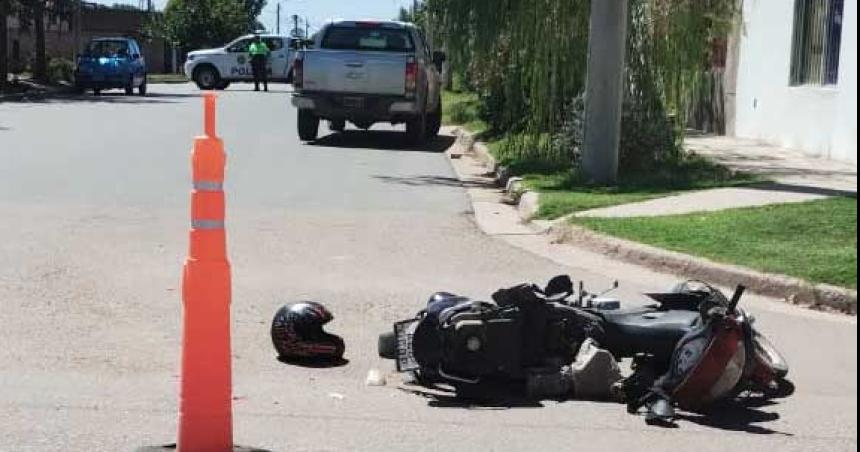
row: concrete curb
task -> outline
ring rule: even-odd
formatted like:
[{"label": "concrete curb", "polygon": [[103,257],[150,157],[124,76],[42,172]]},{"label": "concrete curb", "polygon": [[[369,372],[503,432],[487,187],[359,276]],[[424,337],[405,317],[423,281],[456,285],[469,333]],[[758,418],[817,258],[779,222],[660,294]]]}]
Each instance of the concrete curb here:
[{"label": "concrete curb", "polygon": [[781,299],[791,304],[820,309],[833,310],[852,315],[857,315],[857,291],[824,284],[814,285],[805,281],[783,275],[762,273],[748,268],[718,263],[706,259],[654,247],[597,233],[587,229],[570,224],[570,216],[551,221],[532,222],[539,208],[540,198],[539,193],[525,189],[522,178],[505,176],[504,171],[484,144],[475,140],[474,135],[458,127],[454,132],[457,137],[456,143],[463,152],[476,158],[496,179],[499,186],[505,188],[505,202],[516,205],[521,220],[545,231],[554,243],[575,245],[631,264],[640,265],[659,272],[674,274],[689,278],[705,280],[712,283],[731,287],[741,283],[754,293]]},{"label": "concrete curb", "polygon": [[453,132],[457,136],[456,144],[463,152],[476,158],[495,179],[498,186],[504,188],[506,203],[517,206],[517,210],[522,221],[527,223],[531,221],[538,212],[540,203],[540,193],[527,189],[523,183],[523,179],[519,177],[512,177],[505,167],[499,164],[484,143],[476,140],[473,134],[461,128],[455,128]]},{"label": "concrete curb", "polygon": [[554,242],[572,244],[630,263],[644,266],[656,271],[681,275],[685,277],[704,280],[716,284],[728,286],[742,284],[755,293],[782,299],[792,304],[837,311],[853,315],[857,315],[857,291],[822,284],[814,285],[802,280],[782,275],[764,273],[743,267],[718,263],[706,259],[666,250],[597,233],[587,229],[562,222],[556,222],[549,227],[548,233]]}]

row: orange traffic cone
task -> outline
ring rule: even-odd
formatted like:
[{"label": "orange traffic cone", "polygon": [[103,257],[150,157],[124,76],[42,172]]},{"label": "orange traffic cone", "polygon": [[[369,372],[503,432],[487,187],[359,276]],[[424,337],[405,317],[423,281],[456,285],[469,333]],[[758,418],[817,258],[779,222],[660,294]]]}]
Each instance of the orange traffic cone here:
[{"label": "orange traffic cone", "polygon": [[215,94],[205,96],[205,136],[195,137],[192,158],[194,186],[191,195],[191,223],[189,255],[185,264],[183,278],[183,330],[178,447],[180,452],[224,452],[233,451],[230,317],[231,289],[230,265],[226,257],[224,174],[226,158],[223,143],[215,134]]}]

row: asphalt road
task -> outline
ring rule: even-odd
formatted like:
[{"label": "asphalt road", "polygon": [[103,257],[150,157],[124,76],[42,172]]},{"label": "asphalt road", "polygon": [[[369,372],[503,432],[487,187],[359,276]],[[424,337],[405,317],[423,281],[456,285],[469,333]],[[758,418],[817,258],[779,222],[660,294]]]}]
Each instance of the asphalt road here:
[{"label": "asphalt road", "polygon": [[[565,271],[598,287],[620,277],[625,297],[663,288],[671,278],[628,267],[597,267],[572,249],[568,259],[552,260],[481,232],[474,225],[469,201],[441,150],[451,143],[450,137],[418,150],[406,150],[401,135],[381,126],[377,132],[327,136],[313,146],[297,141],[294,113],[285,90],[264,95],[238,85],[220,97],[219,129],[229,151],[227,183],[229,250],[233,267],[235,442],[276,451],[525,450],[573,450],[606,451],[665,448],[683,451],[857,451],[857,320],[809,312],[752,296],[750,305],[762,328],[789,357],[798,391],[793,399],[712,419],[690,417],[671,430],[652,428],[617,405],[581,402],[544,402],[527,406],[473,407],[405,392],[392,385],[366,388],[364,379],[371,367],[391,371],[393,365],[376,358],[376,335],[417,310],[429,294],[440,289],[483,298],[500,286],[545,279]],[[188,85],[160,85],[146,99],[116,95],[0,104],[0,451],[118,451],[171,442],[175,439],[180,326],[179,277],[187,246],[190,145],[203,126],[199,93]],[[282,303],[301,299],[323,300],[337,315],[330,328],[346,337],[348,365],[332,369],[304,369],[276,362],[268,334],[270,318]]]}]

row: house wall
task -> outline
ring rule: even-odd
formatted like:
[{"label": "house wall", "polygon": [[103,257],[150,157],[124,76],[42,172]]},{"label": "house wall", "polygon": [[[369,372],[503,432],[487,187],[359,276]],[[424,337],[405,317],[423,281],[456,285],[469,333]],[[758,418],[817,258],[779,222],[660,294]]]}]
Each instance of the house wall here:
[{"label": "house wall", "polygon": [[[82,12],[81,31],[81,46],[85,45],[89,39],[97,37],[121,37],[128,36],[136,38],[141,46],[150,72],[155,73],[170,72],[170,49],[163,39],[145,39],[140,32],[149,16],[145,12],[86,7]],[[71,24],[63,22],[57,23],[46,21],[46,52],[49,59],[57,57],[72,59],[83,49],[76,49],[73,30]],[[9,58],[13,58],[12,48],[17,41],[21,57],[19,61],[10,61],[12,69],[21,69],[24,65],[31,64],[35,57],[35,36],[33,31],[22,29],[14,18],[10,18],[8,22],[9,34],[8,52]]]},{"label": "house wall", "polygon": [[775,145],[798,150],[810,155],[857,162],[857,0],[846,0],[845,6],[839,80],[836,86],[790,86],[790,76],[794,19],[794,0],[744,0],[738,68],[734,130],[737,137],[758,139]]}]

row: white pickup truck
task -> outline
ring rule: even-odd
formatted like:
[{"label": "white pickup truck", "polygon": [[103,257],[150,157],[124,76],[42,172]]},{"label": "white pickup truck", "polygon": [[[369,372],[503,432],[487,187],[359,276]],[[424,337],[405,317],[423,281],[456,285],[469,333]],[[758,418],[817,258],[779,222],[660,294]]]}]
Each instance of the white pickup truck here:
[{"label": "white pickup truck", "polygon": [[[253,74],[248,48],[257,35],[245,35],[220,48],[193,51],[188,53],[184,69],[187,77],[195,82],[200,89],[207,90],[217,89],[221,90],[225,89],[233,82],[253,82]],[[261,37],[271,51],[268,68],[270,81],[275,82],[291,83],[293,75],[293,64],[296,54],[302,43],[301,39],[284,36],[261,34]]]},{"label": "white pickup truck", "polygon": [[406,124],[407,139],[412,144],[418,144],[437,135],[441,125],[442,106],[441,97],[441,66],[445,59],[445,53],[431,51],[422,32],[414,25],[398,22],[356,21],[336,21],[328,24],[315,35],[313,48],[299,51],[294,64],[294,86],[293,105],[298,108],[298,133],[303,142],[317,140],[320,120],[328,120],[331,129],[337,132],[344,130],[347,121],[362,129],[368,129],[376,123]]}]

